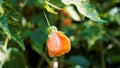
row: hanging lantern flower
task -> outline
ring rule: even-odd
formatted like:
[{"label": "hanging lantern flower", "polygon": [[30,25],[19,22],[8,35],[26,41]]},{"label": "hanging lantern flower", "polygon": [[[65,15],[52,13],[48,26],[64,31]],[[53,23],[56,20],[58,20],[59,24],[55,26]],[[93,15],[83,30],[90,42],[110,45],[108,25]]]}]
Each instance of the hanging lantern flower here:
[{"label": "hanging lantern flower", "polygon": [[64,54],[69,52],[71,48],[71,44],[69,39],[63,32],[59,31],[56,30],[58,29],[54,26],[52,26],[47,29],[48,37],[47,43],[48,53],[50,57],[58,57],[62,55],[64,55]]}]

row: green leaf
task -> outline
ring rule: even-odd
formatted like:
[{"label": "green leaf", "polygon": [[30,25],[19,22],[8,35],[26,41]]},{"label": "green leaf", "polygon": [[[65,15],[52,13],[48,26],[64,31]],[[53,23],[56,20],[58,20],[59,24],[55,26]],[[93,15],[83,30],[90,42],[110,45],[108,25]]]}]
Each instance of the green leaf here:
[{"label": "green leaf", "polygon": [[1,5],[0,8],[0,17],[3,16],[4,12],[4,11],[3,9]]},{"label": "green leaf", "polygon": [[4,11],[2,7],[2,2],[4,1],[0,0],[0,15],[1,17],[4,13]]},{"label": "green leaf", "polygon": [[44,8],[45,0],[35,0],[36,7],[37,6],[40,8]]},{"label": "green leaf", "polygon": [[31,7],[34,6],[34,1],[36,0],[28,0],[27,2],[27,6]]},{"label": "green leaf", "polygon": [[107,61],[109,64],[118,63],[120,62],[120,55],[118,54],[111,54],[113,55],[109,55],[106,60],[107,60]]},{"label": "green leaf", "polygon": [[104,22],[106,21],[102,20],[97,12],[94,7],[85,0],[62,0],[63,3],[67,5],[74,4],[77,8],[79,12],[92,20],[98,22]]},{"label": "green leaf", "polygon": [[90,4],[86,2],[82,2],[81,4],[76,4],[78,11],[82,14],[86,16],[92,20],[98,22],[105,22],[105,21],[101,19],[94,7]]},{"label": "green leaf", "polygon": [[45,2],[45,0],[37,0],[37,2],[41,3],[39,4],[44,4]]},{"label": "green leaf", "polygon": [[8,36],[10,38],[15,41],[21,46],[24,51],[25,49],[22,37],[21,34],[22,36],[21,32],[22,33],[19,26],[17,25],[18,24],[13,21],[9,21],[9,25],[8,22],[7,17],[3,16],[1,17],[0,18],[0,28],[2,28],[2,29]]},{"label": "green leaf", "polygon": [[43,48],[44,44],[32,44],[32,49],[41,56],[49,63],[50,61],[48,57],[44,51],[43,52]]},{"label": "green leaf", "polygon": [[33,44],[32,47],[33,50],[40,55],[44,54],[43,53],[43,44],[38,44],[40,45],[36,44]]},{"label": "green leaf", "polygon": [[115,17],[114,17],[117,23],[120,25],[120,13],[115,14]]},{"label": "green leaf", "polygon": [[2,66],[2,68],[27,68],[27,65],[24,57],[20,52],[18,49],[14,48],[9,48],[7,51],[6,57],[7,56],[6,58],[5,56],[6,60],[5,62]]},{"label": "green leaf", "polygon": [[10,37],[10,33],[8,28],[7,19],[6,17],[0,17],[0,28],[2,28],[5,33]]},{"label": "green leaf", "polygon": [[0,7],[2,4],[3,0],[0,0]]},{"label": "green leaf", "polygon": [[45,44],[47,38],[47,34],[45,33],[46,29],[43,27],[36,29],[31,35],[30,37],[31,39],[34,43],[39,44],[40,43]]},{"label": "green leaf", "polygon": [[54,1],[56,0],[50,0],[47,2],[49,2],[56,6],[61,7],[65,6],[63,3],[62,4],[60,0]]},{"label": "green leaf", "polygon": [[70,59],[70,61],[74,62],[76,65],[79,65],[83,68],[88,68],[90,64],[89,62],[85,57],[81,56],[71,56]]},{"label": "green leaf", "polygon": [[24,45],[22,36],[22,32],[20,28],[17,24],[18,23],[12,22],[14,21],[9,21],[9,24],[8,25],[11,37],[11,39],[18,43],[22,48],[24,50],[25,50],[25,46]]},{"label": "green leaf", "polygon": [[90,48],[94,45],[96,41],[102,38],[103,38],[103,36],[105,33],[105,31],[102,25],[98,24],[95,23],[91,21],[88,21],[84,23],[85,27],[86,27],[85,31],[87,35],[88,48]]},{"label": "green leaf", "polygon": [[46,27],[44,26],[45,27],[41,27],[37,29],[33,32],[32,33],[30,37],[33,42],[31,47],[32,47],[33,50],[41,56],[49,63],[49,59],[46,54],[46,52],[45,54],[43,49],[44,49],[45,42],[46,44],[47,34],[44,32],[46,31]]}]

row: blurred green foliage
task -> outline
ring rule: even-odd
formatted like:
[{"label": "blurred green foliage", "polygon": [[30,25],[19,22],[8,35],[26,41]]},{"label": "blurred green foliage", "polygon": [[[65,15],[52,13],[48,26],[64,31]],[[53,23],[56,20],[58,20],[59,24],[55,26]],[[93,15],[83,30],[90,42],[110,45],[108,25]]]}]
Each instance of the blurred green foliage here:
[{"label": "blurred green foliage", "polygon": [[[57,61],[59,64],[59,68],[120,68],[120,0],[0,0],[0,67],[3,68],[48,68],[52,67],[54,62]],[[71,51],[67,54],[63,56],[53,59],[55,58],[50,58],[47,53],[47,49],[46,45],[47,37],[46,30],[48,26],[43,12],[43,8],[45,11],[48,19],[50,23],[50,25],[55,25],[58,29],[59,31],[63,31],[70,38],[71,42]]]}]

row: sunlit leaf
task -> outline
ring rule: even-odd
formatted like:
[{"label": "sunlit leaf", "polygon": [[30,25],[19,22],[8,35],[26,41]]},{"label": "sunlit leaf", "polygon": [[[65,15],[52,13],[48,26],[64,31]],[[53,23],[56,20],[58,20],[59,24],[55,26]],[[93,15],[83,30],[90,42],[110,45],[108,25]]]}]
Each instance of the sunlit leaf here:
[{"label": "sunlit leaf", "polygon": [[18,49],[14,48],[10,48],[7,50],[7,54],[5,54],[6,56],[5,57],[6,59],[3,65],[2,64],[2,68],[27,68],[26,62],[24,57],[20,52]]},{"label": "sunlit leaf", "polygon": [[77,21],[81,21],[81,19],[78,14],[73,7],[74,6],[66,6],[65,8],[66,12],[70,13],[69,14],[73,19],[73,20]]},{"label": "sunlit leaf", "polygon": [[7,53],[7,49],[2,45],[0,45],[0,68],[2,68],[2,66],[5,62],[6,61],[8,56]]},{"label": "sunlit leaf", "polygon": [[98,22],[105,22],[105,21],[101,19],[97,12],[93,6],[86,2],[82,2],[79,6],[79,4],[76,4],[78,11],[82,14],[86,16],[92,20]]},{"label": "sunlit leaf", "polygon": [[74,3],[73,0],[61,0],[65,5],[69,5]]},{"label": "sunlit leaf", "polygon": [[104,22],[106,21],[102,20],[97,12],[94,7],[85,0],[62,0],[63,3],[67,5],[74,4],[77,8],[79,12],[92,20],[98,22]]}]

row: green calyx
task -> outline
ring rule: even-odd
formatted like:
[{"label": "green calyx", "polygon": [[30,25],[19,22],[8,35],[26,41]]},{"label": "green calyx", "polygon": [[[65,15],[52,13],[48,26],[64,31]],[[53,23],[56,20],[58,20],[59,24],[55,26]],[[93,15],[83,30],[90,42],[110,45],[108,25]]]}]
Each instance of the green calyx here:
[{"label": "green calyx", "polygon": [[52,32],[56,32],[57,30],[58,29],[54,26],[50,26],[52,27],[48,27],[46,31],[46,32],[48,35],[52,33]]}]

